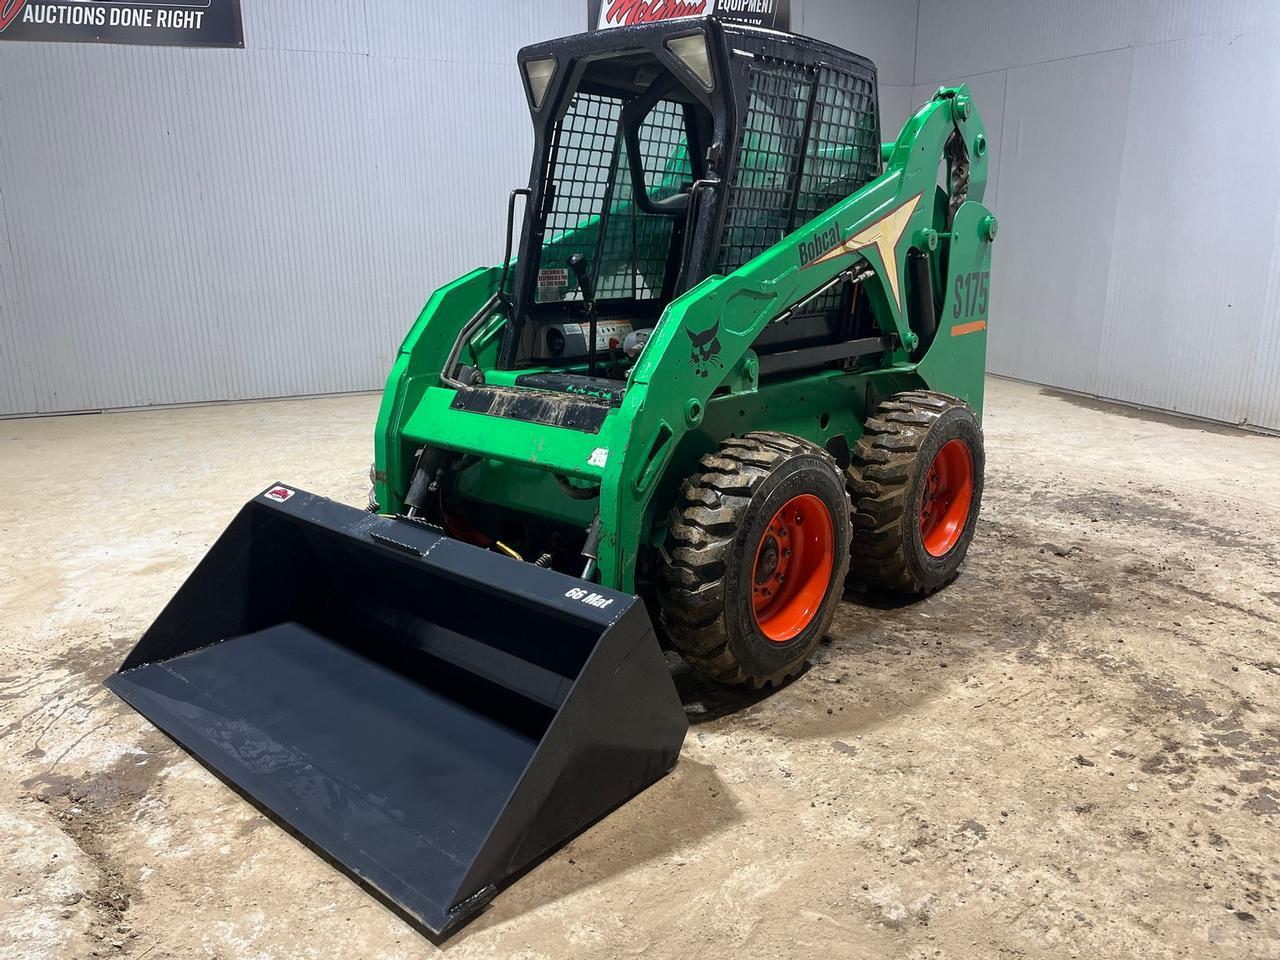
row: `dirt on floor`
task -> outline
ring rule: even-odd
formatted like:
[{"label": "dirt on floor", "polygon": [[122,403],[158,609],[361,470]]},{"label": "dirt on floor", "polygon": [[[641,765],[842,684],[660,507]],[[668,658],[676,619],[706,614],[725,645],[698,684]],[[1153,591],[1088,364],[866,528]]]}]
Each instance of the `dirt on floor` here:
[{"label": "dirt on floor", "polygon": [[1280,440],[1051,395],[1032,386],[991,380],[986,416],[987,485],[977,537],[958,581],[934,598],[903,606],[851,594],[808,673],[764,697],[719,689],[678,668],[675,677],[692,724],[679,765],[669,777],[583,834],[500,894],[485,914],[440,947],[429,942],[238,797],[100,685],[243,501],[275,480],[362,505],[377,397],[364,396],[0,423],[0,957],[245,958],[571,957],[1148,958],[1280,957]]}]

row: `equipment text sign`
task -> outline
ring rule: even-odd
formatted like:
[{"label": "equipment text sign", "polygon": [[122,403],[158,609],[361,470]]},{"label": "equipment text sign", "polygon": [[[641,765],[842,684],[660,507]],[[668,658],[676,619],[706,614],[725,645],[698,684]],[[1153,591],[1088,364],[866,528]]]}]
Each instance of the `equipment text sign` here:
[{"label": "equipment text sign", "polygon": [[38,42],[93,42],[159,45],[243,47],[243,32],[239,0],[65,0],[59,3],[40,0],[0,0],[0,40]]}]

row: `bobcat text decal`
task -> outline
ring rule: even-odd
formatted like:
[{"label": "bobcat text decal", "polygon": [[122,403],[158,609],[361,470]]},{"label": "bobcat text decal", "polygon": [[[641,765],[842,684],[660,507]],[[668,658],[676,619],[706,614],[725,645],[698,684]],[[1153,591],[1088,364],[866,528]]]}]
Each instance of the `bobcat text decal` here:
[{"label": "bobcat text decal", "polygon": [[816,234],[799,244],[798,250],[801,267],[814,263],[827,251],[839,245],[840,241],[841,230],[838,224],[834,224],[828,229]]},{"label": "bobcat text decal", "polygon": [[[869,247],[876,249],[884,266],[891,295],[899,311],[903,310],[901,298],[898,254],[897,249],[906,227],[921,200],[921,194],[917,194],[902,204],[842,242],[835,242],[822,253],[817,253],[803,265],[808,267],[857,252]],[[808,243],[801,244],[801,256],[803,261],[806,247],[817,248],[820,240],[826,243],[830,230],[816,236]]]}]

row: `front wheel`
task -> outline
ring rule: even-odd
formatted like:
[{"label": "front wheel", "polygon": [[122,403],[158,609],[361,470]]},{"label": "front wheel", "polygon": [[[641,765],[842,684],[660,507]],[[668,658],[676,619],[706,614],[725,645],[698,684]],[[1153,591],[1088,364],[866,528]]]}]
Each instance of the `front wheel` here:
[{"label": "front wheel", "polygon": [[702,457],[698,471],[684,483],[670,517],[658,593],[660,621],[672,643],[693,667],[723,683],[758,687],[782,682],[799,672],[830,625],[841,596],[849,560],[850,514],[848,497],[838,465],[824,449],[799,438],[781,433],[756,432],[724,441],[716,452]]}]

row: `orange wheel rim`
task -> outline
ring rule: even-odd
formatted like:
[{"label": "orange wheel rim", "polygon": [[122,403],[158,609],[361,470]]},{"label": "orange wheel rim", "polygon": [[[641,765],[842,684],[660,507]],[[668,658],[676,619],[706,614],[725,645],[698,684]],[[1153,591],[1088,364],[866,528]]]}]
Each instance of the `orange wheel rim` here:
[{"label": "orange wheel rim", "polygon": [[968,446],[962,440],[954,439],[945,443],[935,456],[926,475],[920,503],[920,531],[923,544],[930,556],[941,557],[950,552],[960,540],[968,520],[973,496],[973,460]]},{"label": "orange wheel rim", "polygon": [[804,630],[816,617],[828,588],[834,561],[834,526],[829,510],[820,498],[811,494],[801,494],[788,501],[769,522],[757,546],[752,573],[752,606],[757,625],[771,642],[781,644],[790,641]]}]

